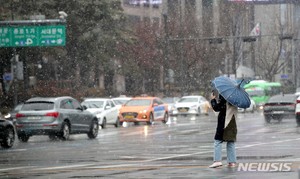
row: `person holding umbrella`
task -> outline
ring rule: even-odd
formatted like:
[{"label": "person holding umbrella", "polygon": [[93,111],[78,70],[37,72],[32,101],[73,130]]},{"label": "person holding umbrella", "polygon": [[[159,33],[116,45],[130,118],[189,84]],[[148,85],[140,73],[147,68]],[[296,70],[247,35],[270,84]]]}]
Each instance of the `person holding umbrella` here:
[{"label": "person holding umbrella", "polygon": [[[237,128],[236,121],[237,117],[238,107],[246,108],[250,106],[250,100],[249,96],[244,89],[240,87],[241,83],[239,84],[227,77],[222,76],[216,78],[213,82],[214,88],[217,90],[213,90],[211,97],[211,105],[214,111],[219,112],[218,116],[218,120],[216,132],[214,139],[214,163],[208,167],[213,168],[222,167],[222,143],[227,141],[227,157],[228,167],[236,167],[236,155],[235,144],[237,133]],[[220,99],[215,99],[218,97]]]}]

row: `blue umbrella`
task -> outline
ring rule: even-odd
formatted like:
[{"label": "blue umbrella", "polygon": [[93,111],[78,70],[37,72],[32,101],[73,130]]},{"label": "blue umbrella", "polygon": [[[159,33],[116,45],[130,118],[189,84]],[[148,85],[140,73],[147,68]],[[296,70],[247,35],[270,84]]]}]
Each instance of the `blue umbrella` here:
[{"label": "blue umbrella", "polygon": [[224,76],[220,76],[220,77],[215,78],[212,82],[215,88],[218,90],[219,94],[223,96],[226,101],[235,106],[242,108],[247,108],[249,107],[251,102],[248,94],[244,89],[244,88],[240,86],[242,84],[243,80],[238,84],[237,82],[229,78]]}]

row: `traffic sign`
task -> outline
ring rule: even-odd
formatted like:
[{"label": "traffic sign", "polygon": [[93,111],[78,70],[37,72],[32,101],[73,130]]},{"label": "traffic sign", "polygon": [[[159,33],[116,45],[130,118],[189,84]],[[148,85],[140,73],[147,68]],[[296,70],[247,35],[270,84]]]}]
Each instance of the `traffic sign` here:
[{"label": "traffic sign", "polygon": [[14,78],[13,77],[12,73],[4,73],[3,78],[4,81],[10,81]]},{"label": "traffic sign", "polygon": [[9,26],[0,26],[0,47],[22,47],[43,46],[65,46],[66,42],[66,30],[65,25],[48,25],[32,26],[29,25],[25,26],[15,26],[17,27]]}]

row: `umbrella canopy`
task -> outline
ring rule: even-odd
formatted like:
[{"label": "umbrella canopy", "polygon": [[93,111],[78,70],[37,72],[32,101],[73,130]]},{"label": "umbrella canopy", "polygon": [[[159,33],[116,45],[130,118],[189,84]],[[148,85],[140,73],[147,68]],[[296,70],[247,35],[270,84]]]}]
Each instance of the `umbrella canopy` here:
[{"label": "umbrella canopy", "polygon": [[251,102],[248,94],[244,89],[244,88],[240,86],[243,81],[243,80],[238,84],[237,82],[229,78],[224,76],[220,76],[220,77],[215,78],[212,82],[214,86],[218,91],[220,95],[222,95],[225,99],[227,101],[231,104],[238,107],[243,108],[247,108],[250,106]]}]

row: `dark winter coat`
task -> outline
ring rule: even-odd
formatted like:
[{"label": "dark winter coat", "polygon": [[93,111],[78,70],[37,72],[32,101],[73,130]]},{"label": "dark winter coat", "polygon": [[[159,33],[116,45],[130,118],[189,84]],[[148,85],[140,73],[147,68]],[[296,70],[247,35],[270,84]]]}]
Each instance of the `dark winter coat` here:
[{"label": "dark winter coat", "polygon": [[226,141],[236,141],[237,129],[235,117],[234,115],[233,118],[229,123],[228,125],[224,130],[225,125],[226,111],[226,101],[220,94],[218,102],[216,99],[212,99],[211,101],[211,105],[214,111],[219,112],[218,116],[218,120],[217,124],[216,133],[214,138],[215,140]]}]

